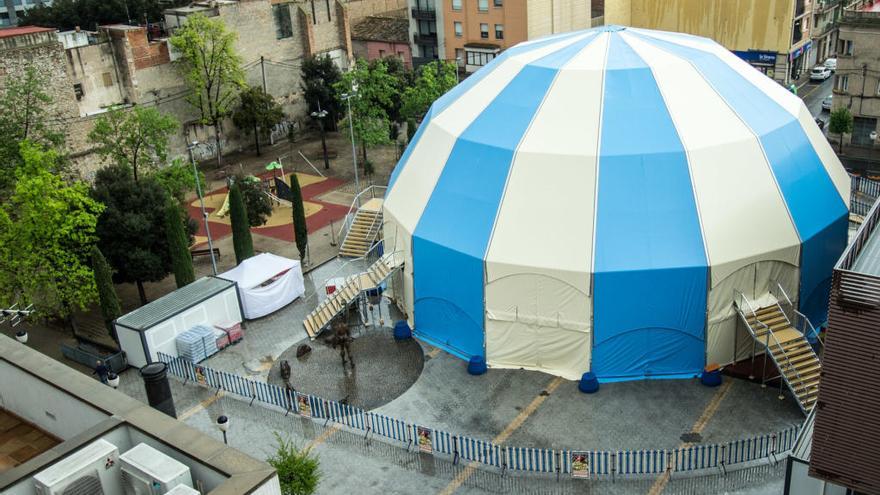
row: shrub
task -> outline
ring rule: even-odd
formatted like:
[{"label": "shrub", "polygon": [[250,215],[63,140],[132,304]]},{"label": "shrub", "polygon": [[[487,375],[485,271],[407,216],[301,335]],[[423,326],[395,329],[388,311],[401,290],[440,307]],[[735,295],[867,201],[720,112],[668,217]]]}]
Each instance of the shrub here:
[{"label": "shrub", "polygon": [[313,456],[309,449],[297,449],[290,440],[286,440],[276,433],[277,451],[266,461],[276,469],[279,478],[282,495],[309,495],[315,492],[320,479],[319,464],[317,457]]}]

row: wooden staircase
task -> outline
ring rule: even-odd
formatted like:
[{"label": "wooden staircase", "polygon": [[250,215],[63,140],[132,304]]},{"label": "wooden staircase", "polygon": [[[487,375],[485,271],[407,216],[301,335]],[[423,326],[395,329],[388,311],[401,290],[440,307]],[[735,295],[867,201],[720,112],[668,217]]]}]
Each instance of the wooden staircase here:
[{"label": "wooden staircase", "polygon": [[779,369],[781,376],[797,400],[803,412],[807,415],[817,401],[821,371],[821,364],[811,345],[803,333],[794,328],[779,304],[773,304],[756,310],[737,308],[739,313],[753,337],[765,350]]},{"label": "wooden staircase", "polygon": [[370,249],[377,240],[382,227],[382,199],[375,198],[368,201],[357,210],[346,235],[341,245],[339,255],[345,257],[358,258],[364,256]]},{"label": "wooden staircase", "polygon": [[304,319],[303,324],[309,336],[313,341],[329,324],[332,320],[359,297],[364,291],[376,288],[392,274],[403,265],[401,256],[399,252],[387,254],[381,257],[365,271],[346,278],[343,284],[337,286],[335,291],[324,300]]}]

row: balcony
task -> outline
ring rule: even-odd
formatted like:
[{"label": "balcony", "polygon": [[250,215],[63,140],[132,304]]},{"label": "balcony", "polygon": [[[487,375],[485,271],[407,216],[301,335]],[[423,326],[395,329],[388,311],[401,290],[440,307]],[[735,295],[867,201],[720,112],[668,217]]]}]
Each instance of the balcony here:
[{"label": "balcony", "polygon": [[411,9],[411,13],[413,18],[419,20],[436,20],[436,11],[432,9],[424,9],[415,7]]},{"label": "balcony", "polygon": [[432,45],[436,46],[438,42],[436,33],[425,34],[417,33],[413,33],[413,39],[414,43],[418,45]]}]

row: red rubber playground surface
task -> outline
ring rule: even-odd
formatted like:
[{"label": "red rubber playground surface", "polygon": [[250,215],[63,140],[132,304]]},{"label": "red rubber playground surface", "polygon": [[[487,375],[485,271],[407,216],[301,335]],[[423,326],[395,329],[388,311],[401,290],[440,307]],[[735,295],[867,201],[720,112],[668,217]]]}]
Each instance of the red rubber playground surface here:
[{"label": "red rubber playground surface", "polygon": [[[310,234],[344,218],[348,211],[348,207],[321,201],[315,198],[344,184],[343,180],[332,178],[323,178],[307,174],[297,174],[301,184],[305,184],[302,188],[303,199],[306,207],[306,225]],[[294,242],[294,236],[291,211],[289,207],[276,205],[272,215],[265,226],[251,228],[252,233],[290,242]],[[223,219],[212,214],[221,207],[228,192],[227,186],[209,192],[205,197],[206,210],[209,214],[208,220],[213,239],[220,239],[232,234],[228,214]],[[199,227],[196,237],[195,245],[201,245],[207,241],[198,198],[189,204],[187,208],[189,215],[198,222]],[[273,171],[259,175],[261,179],[272,177]]]}]

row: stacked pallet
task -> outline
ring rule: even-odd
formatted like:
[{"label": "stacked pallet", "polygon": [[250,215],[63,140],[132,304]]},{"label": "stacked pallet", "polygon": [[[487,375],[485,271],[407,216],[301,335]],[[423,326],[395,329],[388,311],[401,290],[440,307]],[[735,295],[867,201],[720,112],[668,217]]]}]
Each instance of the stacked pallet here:
[{"label": "stacked pallet", "polygon": [[218,350],[213,328],[206,325],[197,325],[177,336],[176,341],[176,345],[179,357],[194,363],[198,363],[219,351]]}]

